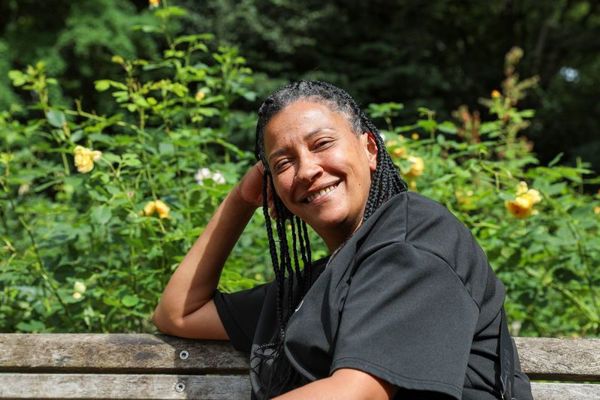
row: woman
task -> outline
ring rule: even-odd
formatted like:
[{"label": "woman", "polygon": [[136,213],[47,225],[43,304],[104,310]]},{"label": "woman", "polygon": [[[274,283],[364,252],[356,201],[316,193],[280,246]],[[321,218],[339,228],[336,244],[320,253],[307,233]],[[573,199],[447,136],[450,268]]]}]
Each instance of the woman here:
[{"label": "woman", "polygon": [[[259,160],[226,197],[169,282],[152,319],[162,332],[192,338],[231,340],[235,347],[250,354],[252,398],[304,399],[325,398],[362,399],[409,399],[420,398],[495,399],[510,393],[513,376],[517,377],[512,396],[530,399],[529,384],[519,370],[517,356],[507,334],[502,335],[504,289],[492,271],[484,254],[467,229],[439,204],[406,190],[377,130],[345,91],[324,82],[303,81],[290,84],[274,93],[259,107],[255,153]],[[227,295],[216,290],[221,268],[255,209],[263,205],[276,281],[245,291]],[[307,224],[323,239],[332,255],[312,263]],[[509,357],[499,357],[501,347]],[[276,221],[274,230],[269,215]]]}]

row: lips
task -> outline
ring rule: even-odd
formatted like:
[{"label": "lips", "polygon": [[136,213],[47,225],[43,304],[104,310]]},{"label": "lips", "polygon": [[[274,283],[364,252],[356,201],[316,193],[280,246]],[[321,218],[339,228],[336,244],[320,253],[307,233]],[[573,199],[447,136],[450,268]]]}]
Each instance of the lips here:
[{"label": "lips", "polygon": [[333,184],[325,187],[317,191],[313,192],[309,195],[302,201],[305,203],[309,203],[319,198],[336,189],[339,184],[339,182],[337,182]]}]

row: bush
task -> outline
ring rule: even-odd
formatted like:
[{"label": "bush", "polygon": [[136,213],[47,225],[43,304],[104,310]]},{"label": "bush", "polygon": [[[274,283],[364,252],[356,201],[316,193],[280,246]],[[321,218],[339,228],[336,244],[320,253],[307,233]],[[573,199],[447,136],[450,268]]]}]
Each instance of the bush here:
[{"label": "bush", "polygon": [[[4,331],[146,331],[154,329],[147,319],[170,275],[200,232],[216,206],[253,160],[253,155],[232,145],[228,139],[232,132],[246,128],[247,116],[231,111],[230,104],[237,99],[253,99],[251,72],[233,47],[214,47],[211,35],[192,35],[173,39],[161,60],[127,60],[117,54],[112,60],[124,70],[122,80],[99,80],[95,83],[97,91],[108,92],[123,111],[113,115],[98,115],[84,111],[78,105],[73,109],[58,108],[50,101],[49,87],[58,83],[46,77],[43,63],[9,74],[14,84],[30,92],[37,101],[31,107],[3,112],[0,117],[0,135],[3,142],[0,183],[3,191],[1,284],[0,329]],[[245,237],[236,250],[224,275],[223,289],[232,290],[252,286],[257,276],[261,281],[267,261],[261,240],[264,235],[252,234]],[[157,15],[166,20],[182,14],[182,9],[158,8]],[[248,229],[262,230],[259,215]]]},{"label": "bush", "polygon": [[[0,135],[3,145],[0,161],[0,184],[3,192],[1,236],[3,243],[0,270],[0,330],[30,332],[153,331],[148,319],[167,281],[219,203],[251,163],[254,156],[232,144],[230,139],[251,130],[254,117],[232,110],[236,101],[254,101],[251,72],[234,48],[215,46],[210,35],[174,36],[163,27],[186,12],[173,6],[155,10],[161,24],[140,29],[167,34],[168,47],[160,60],[129,60],[117,55],[112,60],[123,69],[122,80],[97,80],[95,89],[109,94],[122,111],[108,116],[85,111],[76,103],[72,110],[54,105],[48,88],[58,83],[45,75],[43,63],[9,74],[14,84],[31,93],[36,102],[26,109],[15,107],[0,114]],[[504,87],[482,102],[494,118],[484,123],[477,113],[463,108],[456,112],[457,122],[437,122],[433,111],[423,108],[415,125],[394,127],[393,120],[402,105],[390,103],[369,106],[370,114],[385,121],[387,145],[411,188],[443,203],[467,224],[487,252],[491,263],[509,290],[507,306],[514,333],[529,335],[599,335],[598,272],[594,261],[600,259],[600,197],[587,195],[581,189],[589,170],[580,166],[539,165],[530,145],[520,134],[534,114],[532,110],[519,110],[516,105],[536,79],[520,81],[514,70],[520,55],[517,49],[508,55]],[[262,216],[257,213],[228,261],[220,283],[223,290],[239,290],[270,278],[271,273]],[[314,254],[324,255],[324,246],[316,243]]]}]

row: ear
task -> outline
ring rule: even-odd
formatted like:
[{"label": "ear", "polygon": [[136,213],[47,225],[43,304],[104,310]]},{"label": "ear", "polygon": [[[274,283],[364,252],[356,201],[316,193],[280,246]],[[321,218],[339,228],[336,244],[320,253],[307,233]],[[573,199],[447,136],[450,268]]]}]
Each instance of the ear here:
[{"label": "ear", "polygon": [[372,173],[375,171],[377,164],[377,155],[378,151],[377,144],[375,140],[374,134],[370,132],[364,132],[361,137],[361,141],[363,144],[369,163],[369,167]]}]

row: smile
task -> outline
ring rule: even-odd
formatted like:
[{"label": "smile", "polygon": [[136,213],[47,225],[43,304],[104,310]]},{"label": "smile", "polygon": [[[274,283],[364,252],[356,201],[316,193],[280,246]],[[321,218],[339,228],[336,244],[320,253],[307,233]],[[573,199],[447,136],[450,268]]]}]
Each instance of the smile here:
[{"label": "smile", "polygon": [[304,201],[305,203],[309,203],[327,194],[336,189],[339,184],[339,182],[320,190],[319,191],[308,196]]}]

